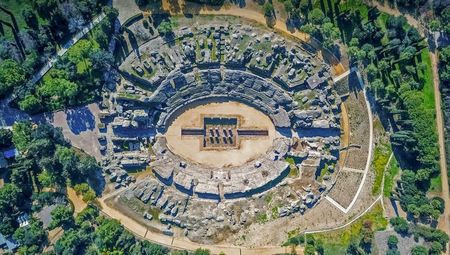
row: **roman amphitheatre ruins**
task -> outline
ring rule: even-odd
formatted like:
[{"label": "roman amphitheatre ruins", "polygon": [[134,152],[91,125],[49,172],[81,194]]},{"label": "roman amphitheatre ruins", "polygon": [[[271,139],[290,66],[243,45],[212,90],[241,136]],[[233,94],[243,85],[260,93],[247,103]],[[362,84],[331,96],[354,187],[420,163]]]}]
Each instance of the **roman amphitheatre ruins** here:
[{"label": "roman amphitheatre ruins", "polygon": [[[124,59],[120,67],[116,90],[105,97],[100,107],[99,139],[103,166],[114,189],[104,200],[105,205],[144,227],[143,237],[159,234],[172,238],[171,245],[176,239],[205,245],[226,245],[250,247],[280,246],[291,233],[332,229],[344,225],[369,208],[379,199],[371,194],[373,174],[369,171],[372,151],[372,132],[371,113],[357,72],[342,72],[331,55],[316,46],[282,34],[246,19],[228,16],[207,16],[200,15],[190,18],[178,17],[178,25],[170,36],[149,35],[144,39],[137,40],[138,47]],[[125,27],[125,31],[141,30],[142,22],[136,22]],[[152,19],[144,15],[138,19]]]}]

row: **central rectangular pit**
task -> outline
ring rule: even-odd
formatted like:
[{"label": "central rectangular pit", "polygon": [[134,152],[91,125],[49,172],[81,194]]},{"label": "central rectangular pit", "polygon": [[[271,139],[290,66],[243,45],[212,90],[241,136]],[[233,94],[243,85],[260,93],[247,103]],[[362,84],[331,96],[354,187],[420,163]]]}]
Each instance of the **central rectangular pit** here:
[{"label": "central rectangular pit", "polygon": [[238,139],[238,134],[237,130],[239,125],[238,124],[239,121],[237,117],[204,117],[203,121],[205,134],[203,138],[203,149],[223,149],[236,148],[239,146]]}]

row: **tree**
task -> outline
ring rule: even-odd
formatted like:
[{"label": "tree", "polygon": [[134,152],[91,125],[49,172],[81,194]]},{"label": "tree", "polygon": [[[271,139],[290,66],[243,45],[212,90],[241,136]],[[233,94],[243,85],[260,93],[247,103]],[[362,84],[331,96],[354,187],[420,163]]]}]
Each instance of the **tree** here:
[{"label": "tree", "polygon": [[440,243],[436,241],[432,243],[429,250],[429,254],[432,255],[437,255],[441,254],[444,250],[444,246]]},{"label": "tree", "polygon": [[77,225],[81,226],[83,223],[84,222],[94,222],[95,220],[99,215],[99,213],[98,208],[97,208],[93,206],[89,205],[84,209],[77,215],[75,220]]},{"label": "tree", "polygon": [[58,205],[51,213],[52,219],[49,225],[49,229],[53,229],[59,226],[64,227],[62,228],[67,229],[73,226],[74,221],[72,208],[69,206]]},{"label": "tree", "polygon": [[39,25],[38,20],[34,12],[31,8],[27,7],[22,10],[22,15],[26,23],[30,28],[37,29]]},{"label": "tree", "polygon": [[44,100],[48,100],[47,102],[52,110],[56,110],[64,107],[65,106],[75,105],[78,99],[77,96],[78,96],[79,88],[77,84],[68,80],[61,78],[56,78],[50,79],[44,81],[42,85],[38,89],[38,93],[42,96]]},{"label": "tree", "polygon": [[291,0],[285,0],[284,3],[284,7],[286,12],[290,15],[291,15],[292,11],[293,13],[294,7]]},{"label": "tree", "polygon": [[372,225],[373,223],[369,220],[367,220],[363,222],[363,227],[361,231],[361,237],[362,235],[361,244],[363,246],[370,246],[372,242],[374,236],[374,232],[372,229]]},{"label": "tree", "polygon": [[94,44],[90,41],[86,39],[83,39],[78,41],[75,45],[73,45],[67,53],[68,60],[75,64],[82,62],[86,65],[86,59],[89,59],[90,54],[92,53],[95,48]]},{"label": "tree", "polygon": [[43,108],[41,102],[35,95],[30,94],[26,96],[25,97],[23,100],[19,101],[19,108],[23,111],[24,111],[30,114],[35,114],[43,110],[41,109]]},{"label": "tree", "polygon": [[440,30],[441,26],[441,22],[437,19],[434,19],[429,22],[429,26],[430,30],[434,32],[438,32]]},{"label": "tree", "polygon": [[206,249],[203,249],[199,248],[192,254],[195,255],[209,255],[210,253],[210,251]]},{"label": "tree", "polygon": [[168,19],[169,20],[165,20],[160,23],[157,28],[158,32],[159,33],[165,36],[167,36],[173,33],[173,28],[175,24],[172,20]]},{"label": "tree", "polygon": [[12,131],[8,129],[0,128],[0,149],[4,148],[8,148],[9,147],[12,145],[12,139],[13,135]]},{"label": "tree", "polygon": [[367,66],[367,72],[368,80],[371,82],[375,80],[379,71],[377,67],[373,64],[372,63]]},{"label": "tree", "polygon": [[318,8],[314,8],[311,12],[308,13],[308,18],[311,23],[317,25],[321,25],[325,17],[324,13]]},{"label": "tree", "polygon": [[[107,17],[111,24],[115,24],[113,23],[117,18],[119,14],[118,10],[117,9],[110,6],[104,6],[102,10],[103,10],[103,14],[104,12],[106,16]],[[114,27],[114,25],[111,26]]]},{"label": "tree", "polygon": [[11,183],[15,184],[17,187],[21,187],[21,191],[24,196],[31,196],[33,189],[32,175],[31,174],[34,164],[33,160],[28,159],[24,157],[18,157],[17,159],[16,157],[16,161],[11,167],[11,173],[10,180],[11,178]]},{"label": "tree", "polygon": [[105,250],[112,251],[118,248],[117,243],[117,242],[124,231],[124,229],[122,225],[116,220],[112,219],[104,219],[104,222],[101,223],[99,227],[95,230],[95,242],[97,246],[98,246],[100,250]]},{"label": "tree", "polygon": [[328,48],[332,48],[333,44],[334,46],[335,41],[339,39],[339,30],[338,28],[334,26],[334,24],[330,22],[325,22],[321,27],[321,31],[320,29],[323,39],[323,43],[324,47]]},{"label": "tree", "polygon": [[270,18],[273,17],[274,13],[274,8],[271,2],[267,1],[266,1],[263,6],[264,14],[265,16]]},{"label": "tree", "polygon": [[387,250],[386,255],[400,255],[400,252],[396,249],[388,249],[388,252]]},{"label": "tree", "polygon": [[320,238],[319,240],[316,240],[315,243],[315,249],[319,255],[321,255],[325,254],[325,252],[323,242]]},{"label": "tree", "polygon": [[413,247],[411,251],[411,254],[414,255],[428,255],[428,251],[426,247],[424,246],[419,245],[414,247]]},{"label": "tree", "polygon": [[441,213],[443,213],[445,208],[445,204],[444,200],[440,197],[433,197],[431,200],[431,206],[436,210],[437,210]]},{"label": "tree", "polygon": [[307,244],[305,247],[304,251],[304,255],[314,255],[316,254],[315,249],[313,244]]},{"label": "tree", "polygon": [[400,217],[390,218],[390,223],[394,228],[395,231],[401,234],[407,234],[409,230],[409,226],[408,222],[404,219]]},{"label": "tree", "polygon": [[43,246],[47,241],[47,234],[43,227],[43,225],[41,221],[32,220],[30,224],[27,228],[19,228],[15,231],[14,235],[14,239],[19,242],[21,246],[20,245],[19,252],[22,254],[37,254],[41,252]]},{"label": "tree", "polygon": [[395,235],[390,235],[388,238],[387,243],[389,248],[391,249],[395,249],[397,248],[398,240],[397,236]]},{"label": "tree", "polygon": [[136,5],[140,7],[142,7],[146,6],[149,2],[149,0],[135,0]]},{"label": "tree", "polygon": [[410,60],[414,57],[417,52],[417,49],[413,46],[409,46],[407,47],[401,52],[400,57],[402,59]]},{"label": "tree", "polygon": [[55,156],[58,160],[58,161],[62,166],[63,172],[63,176],[66,178],[71,179],[71,177],[76,178],[76,177],[79,173],[77,168],[75,167],[77,163],[77,158],[73,150],[73,149],[67,147],[61,146],[57,146]]},{"label": "tree", "polygon": [[57,1],[55,0],[33,0],[33,3],[36,8],[37,9],[39,14],[43,17],[47,17],[55,11],[58,6]]},{"label": "tree", "polygon": [[3,97],[13,89],[13,88],[23,84],[25,81],[25,72],[21,65],[17,62],[8,58],[0,63],[0,98]]},{"label": "tree", "polygon": [[65,232],[64,232],[63,236],[59,239],[58,240],[55,245],[55,250],[56,254],[66,255],[77,254],[81,254],[81,252],[85,246],[84,241],[80,235],[74,230],[69,230]]},{"label": "tree", "polygon": [[56,187],[58,183],[57,179],[50,171],[44,170],[40,173],[39,172],[38,178],[39,182],[43,187],[54,188]]},{"label": "tree", "polygon": [[82,195],[84,203],[85,202],[90,202],[94,200],[95,200],[96,196],[95,191],[86,183],[81,183],[83,184],[78,184],[74,186],[74,190],[75,190],[77,195]]},{"label": "tree", "polygon": [[27,149],[28,145],[31,141],[31,134],[32,130],[31,126],[31,122],[27,121],[18,121],[20,122],[16,122],[13,126],[13,142],[18,150],[23,153]]},{"label": "tree", "polygon": [[443,26],[443,30],[446,34],[450,34],[450,7],[446,7],[441,13],[441,23]]},{"label": "tree", "polygon": [[7,235],[13,234],[17,223],[14,218],[13,215],[18,212],[18,208],[19,202],[22,198],[21,191],[16,185],[7,183],[0,189],[0,233]]},{"label": "tree", "polygon": [[108,67],[112,64],[114,63],[114,58],[111,53],[101,50],[96,50],[98,51],[94,51],[90,56],[93,66],[96,69],[101,70]]}]

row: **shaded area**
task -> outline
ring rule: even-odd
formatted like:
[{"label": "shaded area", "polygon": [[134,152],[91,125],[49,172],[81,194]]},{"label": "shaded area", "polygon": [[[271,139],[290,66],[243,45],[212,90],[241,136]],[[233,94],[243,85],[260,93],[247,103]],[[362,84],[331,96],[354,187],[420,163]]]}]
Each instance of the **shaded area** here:
[{"label": "shaded area", "polygon": [[87,106],[85,106],[80,108],[72,109],[66,111],[67,116],[66,117],[67,123],[71,131],[75,134],[79,134],[82,132],[90,130],[92,131],[95,127],[95,118],[94,116]]}]

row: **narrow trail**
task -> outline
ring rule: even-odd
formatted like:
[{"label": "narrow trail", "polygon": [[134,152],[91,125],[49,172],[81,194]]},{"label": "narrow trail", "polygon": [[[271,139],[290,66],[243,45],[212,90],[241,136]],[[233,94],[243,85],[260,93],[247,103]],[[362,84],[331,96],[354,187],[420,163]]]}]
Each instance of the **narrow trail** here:
[{"label": "narrow trail", "polygon": [[445,136],[443,115],[441,105],[441,96],[439,86],[438,65],[438,61],[435,53],[430,53],[433,72],[433,79],[435,95],[436,117],[440,157],[441,183],[442,187],[441,196],[445,202],[445,209],[444,214],[441,218],[441,220],[438,225],[441,230],[445,231],[450,236],[449,218],[450,212],[450,201],[448,180],[447,165],[445,151]]},{"label": "narrow trail", "polygon": [[68,198],[72,203],[74,207],[74,213],[75,215],[79,213],[84,210],[87,206],[87,203],[82,200],[76,193],[74,189],[70,187],[67,187],[67,194]]}]

